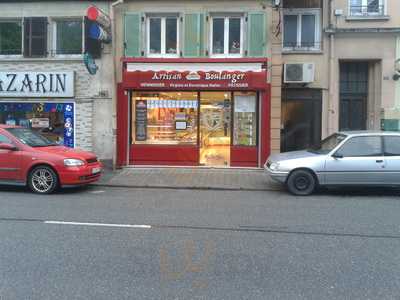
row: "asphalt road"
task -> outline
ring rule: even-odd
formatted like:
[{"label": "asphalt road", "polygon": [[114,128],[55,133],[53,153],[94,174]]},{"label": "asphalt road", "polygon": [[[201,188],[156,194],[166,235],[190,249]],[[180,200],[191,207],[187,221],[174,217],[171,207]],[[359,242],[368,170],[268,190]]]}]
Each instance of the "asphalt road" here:
[{"label": "asphalt road", "polygon": [[400,191],[384,189],[340,192],[336,191],[323,192],[311,197],[295,197],[279,192],[207,191],[155,189],[124,189],[92,187],[85,189],[69,190],[50,196],[33,195],[23,189],[0,188],[0,299],[317,299],[400,299]]}]

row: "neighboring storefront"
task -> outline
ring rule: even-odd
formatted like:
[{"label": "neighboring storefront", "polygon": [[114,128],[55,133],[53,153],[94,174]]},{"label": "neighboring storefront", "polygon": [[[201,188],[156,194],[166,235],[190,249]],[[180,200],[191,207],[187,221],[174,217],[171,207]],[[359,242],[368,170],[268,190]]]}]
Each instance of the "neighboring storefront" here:
[{"label": "neighboring storefront", "polygon": [[69,147],[75,147],[75,127],[74,72],[70,71],[38,72],[0,72],[0,124],[15,125],[30,128],[42,134],[55,143]]},{"label": "neighboring storefront", "polygon": [[267,82],[266,59],[248,59],[227,60],[221,59],[181,59],[173,61],[141,59],[128,59],[124,61],[123,82],[119,87],[118,108],[118,165],[171,165],[233,167],[260,167],[269,153],[269,135],[270,105],[269,86]]}]

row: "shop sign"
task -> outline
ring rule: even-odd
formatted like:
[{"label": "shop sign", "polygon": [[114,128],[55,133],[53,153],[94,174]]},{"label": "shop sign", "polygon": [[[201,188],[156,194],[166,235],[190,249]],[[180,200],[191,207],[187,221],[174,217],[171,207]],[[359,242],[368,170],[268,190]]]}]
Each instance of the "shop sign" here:
[{"label": "shop sign", "polygon": [[55,71],[56,72],[0,72],[0,97],[74,97],[74,71],[63,71],[59,72]]},{"label": "shop sign", "polygon": [[220,72],[214,71],[204,72],[200,71],[196,72],[167,72],[163,71],[157,72],[141,72],[140,72],[139,79],[140,83],[138,84],[143,88],[175,88],[173,89],[186,88],[204,89],[211,88],[249,88],[249,77],[247,72],[228,72],[224,71]]},{"label": "shop sign", "polygon": [[50,123],[49,118],[32,118],[31,120],[31,124],[32,128],[46,128],[50,127]]}]

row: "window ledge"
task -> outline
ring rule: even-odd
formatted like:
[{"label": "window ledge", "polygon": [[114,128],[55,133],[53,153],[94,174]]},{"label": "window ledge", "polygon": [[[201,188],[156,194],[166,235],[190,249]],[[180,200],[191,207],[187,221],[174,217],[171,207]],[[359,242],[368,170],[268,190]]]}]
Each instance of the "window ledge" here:
[{"label": "window ledge", "polygon": [[356,15],[352,16],[346,16],[346,21],[372,21],[370,20],[379,21],[385,21],[390,20],[390,16],[388,15],[361,15],[359,16]]},{"label": "window ledge", "polygon": [[0,58],[1,62],[38,62],[59,61],[65,61],[78,62],[82,62],[83,58],[83,55],[79,56],[73,56],[69,57],[65,56],[61,57],[51,57],[31,58],[26,57],[8,56],[4,56],[0,55]]},{"label": "window ledge", "polygon": [[318,55],[319,54],[323,54],[323,50],[284,50],[283,48],[282,53],[283,54],[314,54]]}]

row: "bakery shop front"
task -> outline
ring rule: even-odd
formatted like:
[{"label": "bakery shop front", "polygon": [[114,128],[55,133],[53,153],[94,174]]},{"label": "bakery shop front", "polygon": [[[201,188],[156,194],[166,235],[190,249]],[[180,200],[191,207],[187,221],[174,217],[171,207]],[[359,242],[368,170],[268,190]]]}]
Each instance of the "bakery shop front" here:
[{"label": "bakery shop front", "polygon": [[231,167],[260,167],[268,156],[270,143],[270,92],[267,80],[266,60],[258,59],[219,60],[215,59],[199,60],[180,59],[172,62],[167,60],[127,59],[123,62],[123,81],[118,87],[117,112],[117,162],[118,166],[131,165],[149,165]]}]

